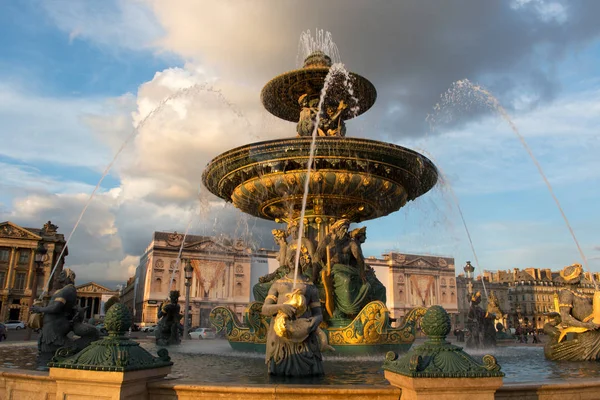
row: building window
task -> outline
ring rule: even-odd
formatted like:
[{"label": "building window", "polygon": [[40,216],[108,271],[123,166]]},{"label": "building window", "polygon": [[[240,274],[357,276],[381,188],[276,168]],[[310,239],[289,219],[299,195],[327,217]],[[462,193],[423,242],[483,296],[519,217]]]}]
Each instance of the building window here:
[{"label": "building window", "polygon": [[0,289],[4,288],[5,283],[6,271],[0,271]]},{"label": "building window", "polygon": [[23,290],[25,287],[26,273],[18,272],[16,275],[14,289],[21,290]]},{"label": "building window", "polygon": [[0,262],[8,262],[9,258],[9,250],[4,249],[0,249]]},{"label": "building window", "polygon": [[158,278],[154,280],[151,291],[154,292],[160,292],[161,290],[161,288],[162,282],[160,278]]},{"label": "building window", "polygon": [[19,254],[19,259],[18,263],[21,264],[27,264],[29,261],[29,253],[24,251],[20,251]]}]

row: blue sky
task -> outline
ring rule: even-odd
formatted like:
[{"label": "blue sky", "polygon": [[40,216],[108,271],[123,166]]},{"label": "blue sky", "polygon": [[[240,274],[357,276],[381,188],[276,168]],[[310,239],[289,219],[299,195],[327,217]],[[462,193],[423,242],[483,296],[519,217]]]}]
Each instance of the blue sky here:
[{"label": "blue sky", "polygon": [[[78,282],[93,280],[112,285],[126,280],[155,230],[184,230],[191,219],[193,233],[210,234],[237,226],[240,232],[248,227],[269,247],[271,224],[246,219],[208,194],[199,184],[203,166],[220,152],[248,142],[294,136],[294,126],[271,117],[260,105],[259,92],[268,79],[295,67],[299,33],[317,28],[330,31],[346,66],[371,80],[379,91],[374,109],[348,124],[348,135],[388,141],[422,151],[439,166],[459,201],[483,270],[534,267],[557,269],[582,259],[539,173],[507,123],[496,112],[455,99],[432,132],[425,119],[445,91],[458,79],[468,79],[493,91],[542,165],[594,271],[600,271],[600,249],[598,201],[600,197],[600,77],[600,29],[594,19],[598,5],[586,1],[520,0],[505,2],[460,1],[444,3],[379,2],[367,8],[360,1],[295,4],[268,1],[250,4],[225,1],[72,1],[5,1],[0,16],[0,167],[0,219],[28,226],[40,226],[50,218],[67,236],[99,178],[125,140],[129,140],[72,238],[68,263],[78,272]],[[454,256],[458,268],[474,258],[449,186],[440,186],[400,211],[368,224],[367,255],[377,255],[389,250]],[[156,113],[151,111],[172,96]]]}]

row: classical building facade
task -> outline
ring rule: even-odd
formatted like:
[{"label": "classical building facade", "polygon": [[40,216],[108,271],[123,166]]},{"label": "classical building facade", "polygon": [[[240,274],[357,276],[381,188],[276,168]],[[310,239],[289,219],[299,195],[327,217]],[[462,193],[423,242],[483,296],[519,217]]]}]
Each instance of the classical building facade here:
[{"label": "classical building facade", "polygon": [[[169,232],[155,232],[152,240],[141,258],[134,277],[130,278],[122,293],[121,301],[132,310],[135,322],[143,326],[157,323],[158,306],[167,299],[170,290],[180,290],[179,302],[183,311],[185,300],[184,261],[179,265],[177,260],[181,247],[181,260],[190,260],[193,269],[190,291],[190,313],[192,326],[210,327],[209,314],[215,306],[228,306],[242,321],[243,313],[249,302],[253,301],[252,288],[259,278],[276,270],[279,265],[276,259],[277,251],[262,249],[254,252],[241,242],[187,234],[182,247],[183,235]],[[390,253],[381,258],[369,257],[364,261],[375,270],[376,275],[387,290],[387,306],[393,319],[399,320],[411,309],[417,306],[443,305],[450,314],[457,314],[457,291],[453,258],[425,255]]]},{"label": "classical building facade", "polygon": [[[474,292],[480,291],[482,295],[482,301],[481,306],[485,309],[487,305],[487,300],[485,294],[486,289],[488,294],[494,292],[499,301],[503,314],[501,321],[506,328],[526,327],[532,329],[542,329],[549,319],[548,313],[555,311],[554,295],[558,293],[564,285],[564,281],[559,272],[548,269],[528,268],[522,270],[515,268],[507,271],[484,271],[483,277],[479,275],[473,282]],[[459,317],[456,322],[458,327],[465,327],[465,322],[469,307],[469,297],[467,293],[467,279],[461,274],[457,279],[459,290]],[[590,274],[585,272],[580,291],[585,295],[593,296],[594,288]],[[600,282],[600,274],[595,272],[594,278],[596,282]]]},{"label": "classical building facade", "polygon": [[80,307],[87,307],[86,314],[86,318],[93,318],[97,320],[102,318],[105,314],[104,305],[112,296],[119,296],[119,291],[107,288],[94,282],[89,282],[81,285],[76,286],[78,299]]},{"label": "classical building facade", "polygon": [[[178,263],[180,248],[182,260],[189,260],[193,268],[190,291],[190,305],[191,325],[209,327],[209,313],[215,306],[226,306],[233,310],[241,319],[245,308],[251,299],[253,270],[255,275],[275,268],[275,252],[271,251],[252,252],[243,242],[193,235],[187,235],[182,247],[183,235],[176,232],[155,232],[152,240],[141,258],[134,278],[124,290],[128,298],[132,298],[134,304],[129,306],[134,310],[134,322],[142,325],[155,324],[157,320],[157,311],[161,303],[167,299],[170,290],[179,290],[182,309],[185,301],[185,277],[184,272],[185,262]],[[269,262],[274,265],[269,268]]]},{"label": "classical building facade", "polygon": [[[68,249],[65,250],[49,285],[51,271],[55,264],[66,243],[63,234],[57,233],[58,227],[49,221],[41,228],[34,228],[22,227],[9,221],[0,223],[0,321],[11,319],[27,321],[29,313],[29,306],[32,296],[39,296],[47,285],[49,289],[47,295],[52,294],[55,280],[63,269],[64,257],[68,255]],[[39,266],[35,262],[35,255],[40,244],[46,251]],[[34,288],[34,274],[37,274],[37,283]]]},{"label": "classical building facade", "polygon": [[386,286],[387,294],[387,306],[390,311],[391,318],[399,320],[410,310],[415,307],[428,307],[432,305],[442,305],[450,315],[458,313],[457,300],[457,291],[454,262],[454,258],[428,255],[407,254],[394,252],[383,255],[381,259],[369,256],[366,260],[367,264],[373,267],[379,280]]}]

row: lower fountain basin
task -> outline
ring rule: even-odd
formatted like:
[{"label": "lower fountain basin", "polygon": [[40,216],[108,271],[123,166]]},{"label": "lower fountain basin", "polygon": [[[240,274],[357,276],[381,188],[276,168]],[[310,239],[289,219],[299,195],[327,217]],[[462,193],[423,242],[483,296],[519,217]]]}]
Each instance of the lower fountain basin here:
[{"label": "lower fountain basin", "polygon": [[[232,398],[241,394],[248,399],[274,397],[274,391],[287,395],[291,398],[310,398],[316,393],[322,394],[331,392],[331,398],[366,398],[397,399],[400,395],[397,389],[388,384],[381,369],[385,355],[343,357],[324,355],[325,377],[291,380],[268,377],[264,356],[254,353],[242,353],[232,350],[225,339],[197,341],[184,341],[181,345],[169,347],[169,352],[174,364],[168,379],[150,384],[149,389],[152,398],[174,399],[189,396],[196,398]],[[571,397],[595,399],[599,390],[600,362],[557,362],[545,360],[542,347],[522,345],[494,348],[489,351],[468,352],[477,359],[490,352],[496,357],[506,375],[503,380],[503,385],[495,394],[495,399],[534,398],[545,399]],[[15,343],[0,352],[0,397],[4,395],[3,391],[19,383],[29,388],[36,384],[37,391],[43,393],[46,384],[47,395],[52,396],[51,383],[46,373],[35,371],[35,343]],[[145,339],[141,345],[154,354],[159,349],[151,342]]]}]

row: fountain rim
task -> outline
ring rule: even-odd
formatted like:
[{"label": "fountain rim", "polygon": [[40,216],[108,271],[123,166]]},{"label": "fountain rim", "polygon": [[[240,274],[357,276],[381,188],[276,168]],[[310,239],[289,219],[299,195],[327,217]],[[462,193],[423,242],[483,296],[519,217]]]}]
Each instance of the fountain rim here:
[{"label": "fountain rim", "polygon": [[[433,162],[426,156],[417,151],[397,144],[365,138],[345,137],[316,137],[316,143],[323,142],[360,142],[381,145],[392,149],[406,152],[418,157],[422,160],[439,175],[439,171]],[[307,142],[310,144],[312,137],[288,137],[286,138],[273,139],[250,143],[230,149],[216,156],[207,163],[206,167],[217,162],[226,157],[249,149],[253,147],[258,147],[269,144],[283,144],[289,140],[291,144],[301,142]],[[203,172],[203,180],[209,168],[206,168]]]},{"label": "fountain rim", "polygon": [[[411,149],[399,145],[370,139],[346,137],[320,137],[315,139],[317,148],[330,149],[331,153],[319,154],[315,159],[351,160],[355,163],[364,162],[374,166],[375,170],[370,172],[363,169],[365,167],[352,164],[340,167],[340,171],[346,171],[362,175],[374,173],[374,176],[389,180],[403,187],[407,196],[405,200],[413,200],[423,195],[433,188],[438,181],[439,173],[434,163],[425,156]],[[309,147],[312,141],[312,137],[296,137],[292,138],[275,139],[247,144],[229,150],[217,156],[208,163],[202,174],[202,182],[211,193],[227,202],[233,202],[234,189],[244,182],[248,182],[261,175],[261,166],[293,159],[302,164],[308,157]],[[251,169],[241,181],[236,180],[233,186],[226,188],[221,185],[225,178],[249,168]],[[402,175],[418,180],[419,185],[406,186]],[[286,172],[306,171],[305,167],[300,168],[296,167]],[[316,168],[311,175],[331,168]],[[294,151],[288,155],[283,152],[289,149]],[[402,174],[396,178],[392,178],[397,173]],[[262,217],[250,211],[251,215]],[[380,169],[384,167],[392,170]]]},{"label": "fountain rim", "polygon": [[[289,96],[282,96],[278,94],[278,90],[284,88],[288,79],[293,78],[298,79],[299,76],[310,74],[315,75],[314,79],[322,79],[323,83],[319,85],[319,93],[314,93],[320,96],[320,90],[324,84],[325,79],[328,74],[331,67],[327,66],[309,66],[285,72],[273,78],[267,82],[261,91],[260,98],[263,105],[268,112],[277,117],[292,122],[299,122],[300,108],[296,99],[290,99]],[[354,95],[358,100],[358,111],[354,113],[347,112],[342,114],[342,119],[347,120],[358,116],[369,110],[375,103],[377,96],[377,91],[373,83],[361,75],[353,72],[347,72],[355,82],[353,85]],[[267,98],[277,99],[278,101],[268,101]]]}]

